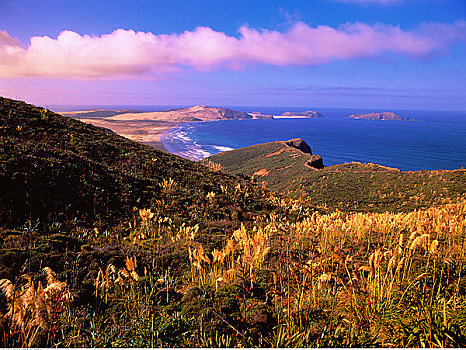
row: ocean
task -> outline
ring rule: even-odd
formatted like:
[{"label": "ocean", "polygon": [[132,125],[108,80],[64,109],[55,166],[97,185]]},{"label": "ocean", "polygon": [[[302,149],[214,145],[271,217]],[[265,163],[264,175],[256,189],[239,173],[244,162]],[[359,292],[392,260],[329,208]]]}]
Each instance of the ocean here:
[{"label": "ocean", "polygon": [[[389,110],[403,118],[416,119],[412,121],[379,121],[357,120],[345,118],[349,115],[357,113],[382,112],[387,110],[344,108],[310,108],[320,112],[325,118],[258,120],[224,120],[220,121],[183,123],[165,133],[162,139],[165,148],[170,152],[192,160],[199,160],[222,151],[230,150],[266,142],[301,138],[311,146],[313,153],[321,155],[326,166],[348,162],[374,163],[407,171],[447,169],[457,169],[466,166],[466,111]],[[274,107],[229,107],[233,109],[248,112],[258,111],[264,114],[280,115],[284,112],[303,112],[306,108]]]},{"label": "ocean", "polygon": [[[306,110],[318,110],[325,118],[258,120],[224,120],[220,121],[183,123],[165,133],[162,139],[165,148],[172,153],[193,160],[200,160],[216,153],[271,141],[281,141],[299,137],[304,140],[311,146],[313,153],[321,155],[326,166],[348,162],[374,163],[407,171],[447,169],[458,169],[466,166],[466,111],[443,111],[346,108],[231,106],[226,106],[234,110],[249,112],[258,111],[264,114],[280,115],[285,112],[302,112]],[[134,109],[144,111],[160,111],[175,108],[190,107],[177,105],[169,106],[129,105],[119,106],[84,106],[53,106],[54,111],[86,110],[95,108],[112,109]],[[403,118],[416,119],[412,121],[372,121],[348,119],[349,114],[392,111]]]}]

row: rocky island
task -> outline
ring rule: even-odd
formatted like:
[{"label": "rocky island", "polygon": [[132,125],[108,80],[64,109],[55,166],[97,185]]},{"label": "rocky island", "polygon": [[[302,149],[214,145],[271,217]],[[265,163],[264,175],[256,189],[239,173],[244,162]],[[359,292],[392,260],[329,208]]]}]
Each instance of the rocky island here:
[{"label": "rocky island", "polygon": [[307,111],[303,112],[286,112],[282,114],[282,116],[293,117],[297,117],[316,118],[320,118],[324,116],[319,113],[320,112],[314,111]]},{"label": "rocky island", "polygon": [[320,112],[315,111],[293,112],[285,112],[280,115],[269,115],[263,114],[260,112],[256,111],[249,114],[253,115],[255,119],[275,119],[296,118],[320,118],[324,116],[319,113]]},{"label": "rocky island", "polygon": [[396,121],[409,120],[409,118],[404,119],[394,113],[390,112],[383,112],[381,113],[374,113],[354,114],[347,117],[349,118],[363,120],[379,120]]}]

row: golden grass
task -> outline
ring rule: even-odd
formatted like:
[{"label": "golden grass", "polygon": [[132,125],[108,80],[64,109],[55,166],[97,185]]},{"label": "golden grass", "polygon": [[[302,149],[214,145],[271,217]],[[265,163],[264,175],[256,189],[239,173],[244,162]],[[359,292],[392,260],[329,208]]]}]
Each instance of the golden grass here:
[{"label": "golden grass", "polygon": [[75,298],[68,288],[66,282],[61,282],[57,280],[54,273],[49,267],[45,267],[43,271],[46,277],[47,285],[44,289],[40,281],[35,285],[28,275],[23,275],[22,280],[26,282],[18,286],[13,284],[10,280],[6,279],[0,280],[0,288],[4,293],[7,300],[8,311],[4,316],[10,324],[9,334],[5,336],[10,337],[19,332],[20,343],[27,347],[31,346],[40,330],[51,332],[51,326],[59,314],[69,307],[69,303]]},{"label": "golden grass", "polygon": [[[263,216],[234,230],[224,243],[211,251],[197,239],[204,234],[200,225],[189,226],[185,223],[176,223],[147,209],[138,210],[140,226],[134,229],[140,236],[132,243],[144,247],[145,242],[153,241],[161,247],[175,247],[186,250],[189,261],[189,268],[168,284],[165,278],[148,288],[154,296],[165,283],[166,303],[170,302],[169,292],[178,294],[195,286],[219,293],[221,286],[235,284],[240,287],[239,298],[241,306],[236,316],[247,322],[249,292],[260,285],[259,277],[265,270],[269,276],[265,286],[266,302],[272,311],[276,327],[267,344],[278,346],[340,346],[361,345],[353,339],[370,339],[369,344],[380,346],[418,346],[423,343],[432,346],[450,346],[458,343],[441,335],[452,325],[459,324],[466,300],[460,291],[461,274],[456,276],[465,257],[466,200],[408,213],[348,213],[337,211],[326,214],[315,212],[301,204],[299,200],[284,199],[272,193],[269,200],[279,204],[281,211]],[[15,288],[11,281],[1,279],[0,286],[13,308],[5,315],[17,329],[22,329],[24,344],[30,344],[38,330],[48,329],[51,323],[50,309],[67,285],[58,281],[52,269],[43,270],[47,285],[44,289],[41,284],[34,285],[26,275],[21,289]],[[136,299],[143,298],[141,286],[157,279],[153,267],[140,282],[135,257],[126,257],[123,268],[117,269],[112,263],[99,271],[95,281],[95,294],[108,304],[125,300],[137,306]],[[245,195],[245,188],[238,186],[221,189],[232,194]],[[234,328],[240,327],[221,313],[220,309],[215,311]],[[303,219],[291,221],[288,216],[290,212]],[[418,321],[429,326],[421,330],[416,327]],[[27,300],[34,300],[34,307],[29,305]],[[29,328],[21,328],[21,324],[27,324]]]},{"label": "golden grass", "polygon": [[223,167],[219,164],[214,162],[209,159],[204,159],[200,161],[200,165],[201,164],[205,166],[210,170],[214,172],[219,172],[223,171]]},{"label": "golden grass", "polygon": [[233,283],[238,276],[252,280],[255,271],[261,268],[267,255],[270,251],[269,235],[272,228],[272,224],[268,224],[265,228],[254,227],[249,234],[243,224],[239,229],[235,230],[232,236],[221,250],[214,249],[212,252],[212,260],[207,256],[202,245],[198,243],[195,248],[188,247],[189,260],[191,265],[191,275],[192,281],[199,285],[207,283],[218,286],[218,282]]},{"label": "golden grass", "polygon": [[112,264],[108,264],[105,270],[99,269],[99,271],[95,281],[95,290],[96,296],[100,296],[107,302],[109,297],[112,293],[113,288],[118,285],[124,288],[128,287],[132,288],[135,282],[139,281],[139,276],[136,271],[137,265],[136,257],[131,258],[126,256],[125,266],[117,271],[116,267]]},{"label": "golden grass", "polygon": [[[303,220],[293,223],[281,216],[272,214],[265,225],[257,225],[248,230],[243,225],[235,231],[222,250],[213,250],[211,260],[199,243],[193,250],[189,249],[192,282],[200,285],[207,283],[218,288],[218,283],[233,283],[239,279],[253,284],[255,272],[264,267],[274,271],[274,287],[278,292],[273,299],[275,313],[285,320],[291,330],[294,317],[299,317],[300,310],[316,310],[327,309],[332,317],[345,315],[351,327],[357,328],[358,322],[368,322],[370,335],[379,339],[382,346],[391,344],[388,339],[394,335],[393,328],[401,332],[400,323],[391,326],[393,330],[380,329],[379,314],[402,315],[406,313],[406,303],[411,302],[412,292],[440,293],[443,269],[454,261],[464,261],[465,255],[466,199],[437,207],[405,213],[346,213],[338,211],[327,214],[313,213]],[[308,210],[300,206],[299,202],[282,199],[272,194],[271,200],[296,213]],[[308,256],[298,260],[291,258],[293,249],[297,255],[307,252]],[[445,303],[447,310],[456,296],[450,295]],[[285,257],[280,260],[266,258],[281,255]],[[451,310],[442,316],[449,322],[448,314]]]}]

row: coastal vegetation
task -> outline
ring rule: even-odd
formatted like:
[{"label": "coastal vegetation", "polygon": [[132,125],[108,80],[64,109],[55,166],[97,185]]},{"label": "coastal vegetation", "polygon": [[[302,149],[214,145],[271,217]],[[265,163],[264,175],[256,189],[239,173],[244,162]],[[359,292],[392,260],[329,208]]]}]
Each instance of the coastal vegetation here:
[{"label": "coastal vegetation", "polygon": [[[7,347],[313,347],[422,347],[457,347],[466,345],[466,274],[465,255],[466,199],[464,195],[464,171],[405,173],[375,165],[345,164],[319,170],[305,165],[292,178],[281,175],[284,184],[261,181],[255,170],[269,169],[276,156],[297,161],[286,169],[311,160],[312,152],[299,142],[274,144],[258,169],[240,168],[229,174],[236,155],[223,164],[215,157],[198,164],[132,141],[108,131],[19,101],[0,98],[0,301],[1,345]],[[278,165],[266,176],[277,176]]]}]

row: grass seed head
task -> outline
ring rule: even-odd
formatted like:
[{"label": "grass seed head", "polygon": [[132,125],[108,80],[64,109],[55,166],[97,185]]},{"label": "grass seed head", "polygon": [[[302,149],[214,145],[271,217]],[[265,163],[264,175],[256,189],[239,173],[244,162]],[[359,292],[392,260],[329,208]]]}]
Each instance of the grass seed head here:
[{"label": "grass seed head", "polygon": [[14,297],[14,289],[15,289],[13,284],[10,280],[6,279],[1,279],[0,282],[0,289],[4,292],[7,299],[8,300],[12,300]]},{"label": "grass seed head", "polygon": [[323,273],[319,278],[320,281],[325,283],[326,282],[330,282],[332,278],[333,277],[329,274]]},{"label": "grass seed head", "polygon": [[56,280],[55,274],[51,269],[50,267],[45,267],[44,266],[43,271],[46,275],[47,284],[52,284],[57,281]]},{"label": "grass seed head", "polygon": [[429,248],[429,254],[433,254],[437,253],[437,250],[439,243],[437,239],[436,239],[432,241]]}]

